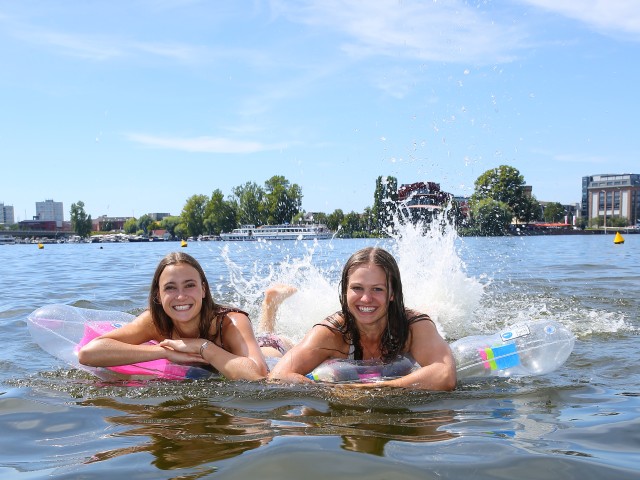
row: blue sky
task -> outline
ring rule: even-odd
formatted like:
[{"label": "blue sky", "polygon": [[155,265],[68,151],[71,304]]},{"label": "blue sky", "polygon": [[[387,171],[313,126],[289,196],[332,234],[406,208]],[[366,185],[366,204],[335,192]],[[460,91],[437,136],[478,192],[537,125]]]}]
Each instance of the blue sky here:
[{"label": "blue sky", "polygon": [[474,180],[485,171],[503,164],[517,167],[539,201],[579,202],[582,176],[603,173],[639,173],[640,4],[634,0],[506,0],[502,1],[410,0],[208,1],[186,0],[74,1],[0,0],[0,155],[1,161],[0,202],[14,206],[16,221],[32,218],[37,200],[63,201],[66,220],[72,202],[83,201],[90,215],[138,216],[152,211],[178,214],[191,194],[211,194],[216,188],[229,195],[234,187],[252,181],[261,185],[275,174],[301,186],[305,211],[361,211],[372,204],[376,177],[393,174],[400,184],[433,180],[453,194],[472,194]]}]

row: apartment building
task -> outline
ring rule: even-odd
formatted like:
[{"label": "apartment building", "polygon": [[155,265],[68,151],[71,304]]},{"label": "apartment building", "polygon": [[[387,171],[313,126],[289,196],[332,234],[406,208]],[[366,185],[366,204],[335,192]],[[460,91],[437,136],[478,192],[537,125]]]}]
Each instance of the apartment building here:
[{"label": "apartment building", "polygon": [[15,223],[14,210],[14,206],[4,205],[4,203],[0,203],[0,224],[11,225]]},{"label": "apartment building", "polygon": [[36,215],[34,220],[45,221],[55,221],[58,228],[62,227],[64,220],[63,202],[56,202],[51,199],[41,202],[36,202]]},{"label": "apartment building", "polygon": [[626,218],[629,226],[638,224],[640,220],[638,215],[640,211],[640,174],[601,174],[582,177],[582,187],[581,210],[582,216],[590,221],[594,219],[602,219],[601,225],[607,226],[607,219],[622,217]]}]

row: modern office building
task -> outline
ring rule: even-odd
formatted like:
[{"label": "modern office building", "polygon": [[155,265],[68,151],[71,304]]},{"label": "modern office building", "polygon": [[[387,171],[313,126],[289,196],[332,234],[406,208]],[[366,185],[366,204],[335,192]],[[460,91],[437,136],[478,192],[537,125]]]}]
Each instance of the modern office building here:
[{"label": "modern office building", "polygon": [[11,225],[15,223],[14,214],[14,207],[12,206],[4,205],[4,203],[0,203],[0,224]]},{"label": "modern office building", "polygon": [[632,226],[638,224],[640,219],[638,215],[640,211],[640,174],[599,174],[582,178],[582,189],[581,210],[582,216],[590,222],[594,219],[602,219],[599,225],[607,226],[607,219],[623,217],[627,219],[627,225]]},{"label": "modern office building", "polygon": [[55,221],[58,228],[62,227],[64,220],[63,202],[55,202],[52,200],[46,200],[43,202],[36,202],[36,215],[34,220],[45,221]]}]

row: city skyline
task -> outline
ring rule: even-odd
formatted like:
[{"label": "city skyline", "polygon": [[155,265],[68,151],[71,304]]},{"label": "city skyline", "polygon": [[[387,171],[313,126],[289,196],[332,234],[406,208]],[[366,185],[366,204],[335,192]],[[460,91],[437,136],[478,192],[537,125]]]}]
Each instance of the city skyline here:
[{"label": "city skyline", "polygon": [[[70,213],[64,208],[64,202],[59,202],[54,199],[47,199],[43,201],[36,201],[36,213],[40,208],[41,212],[45,204],[58,204],[62,204],[62,211],[65,223],[69,221]],[[128,215],[108,215],[104,214],[98,215],[94,215],[85,209],[86,215],[91,215],[93,220],[101,218],[132,218]],[[167,216],[179,216],[180,212],[170,212],[148,211],[139,215],[150,215],[154,216],[158,215]],[[25,220],[57,220],[53,214],[49,216],[45,214],[44,217],[41,213],[36,215],[31,219],[22,219]],[[579,210],[581,202],[574,202],[562,205],[573,207]],[[327,211],[313,211],[305,209],[303,205],[302,210],[311,213],[316,213],[320,212],[328,214],[333,212]],[[445,192],[459,199],[467,195],[456,195],[455,192]],[[543,203],[553,203],[557,200],[537,200]],[[8,207],[12,209],[13,205],[7,205],[0,202],[0,207]],[[408,183],[406,184],[398,184],[398,187],[412,185]],[[588,177],[599,176],[603,174],[589,175]],[[50,205],[48,209],[54,208],[54,206]],[[18,219],[13,222],[18,224]],[[355,212],[359,214],[364,212]],[[438,182],[431,183],[439,184]],[[69,206],[69,211],[72,206]]]},{"label": "city skyline", "polygon": [[261,185],[275,174],[301,186],[305,211],[361,211],[372,205],[375,179],[382,174],[396,177],[399,184],[433,180],[454,195],[471,195],[474,181],[484,172],[504,164],[517,168],[539,201],[579,204],[583,175],[634,172],[640,147],[629,99],[636,98],[640,74],[632,65],[640,44],[640,7],[625,1],[515,0],[502,2],[336,1],[240,1],[225,5],[179,0],[160,2],[14,2],[0,0],[0,58],[4,66],[0,84],[0,153],[5,167],[0,202],[14,207],[15,222],[35,217],[35,202],[50,199],[63,202],[67,219],[71,204],[82,200],[91,216],[140,216],[151,211],[178,215],[189,196],[221,190],[228,197],[232,188],[251,181]]}]

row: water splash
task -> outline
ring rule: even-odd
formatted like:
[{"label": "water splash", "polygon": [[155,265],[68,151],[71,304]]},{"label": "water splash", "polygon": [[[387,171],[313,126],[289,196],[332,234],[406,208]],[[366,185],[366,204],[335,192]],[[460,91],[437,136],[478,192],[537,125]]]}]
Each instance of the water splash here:
[{"label": "water splash", "polygon": [[[527,262],[531,255],[530,244],[519,238],[460,238],[445,211],[435,215],[430,224],[414,224],[400,214],[396,217],[394,230],[384,239],[350,240],[337,239],[315,242],[259,242],[233,249],[233,255],[225,245],[222,255],[230,273],[233,296],[230,303],[246,308],[257,323],[264,290],[272,283],[293,284],[299,291],[282,304],[277,323],[279,333],[287,335],[297,342],[316,323],[339,309],[338,284],[344,262],[355,250],[370,245],[379,246],[390,251],[398,261],[402,277],[406,306],[427,313],[433,318],[442,336],[451,341],[470,335],[492,333],[512,324],[541,319],[552,319],[566,325],[577,337],[638,331],[626,312],[629,308],[615,291],[588,290],[596,285],[600,267],[580,267],[579,271],[551,271],[539,265],[535,271],[529,271]],[[233,261],[236,254],[242,257],[244,270]],[[248,267],[247,258],[258,258]]]},{"label": "water splash", "polygon": [[392,235],[394,241],[390,249],[396,258],[401,272],[406,306],[429,314],[439,328],[441,334],[445,337],[458,338],[468,331],[474,313],[478,308],[484,293],[485,286],[480,279],[469,276],[458,248],[462,241],[449,218],[447,209],[434,214],[431,224],[413,223],[401,217],[396,220],[397,229]]},{"label": "water splash", "polygon": [[[284,334],[298,342],[308,329],[331,313],[339,309],[337,280],[341,266],[334,260],[332,265],[319,260],[326,256],[323,250],[332,250],[331,242],[274,242],[261,240],[252,243],[250,248],[256,248],[260,250],[259,260],[254,261],[250,269],[243,268],[233,260],[229,248],[225,246],[221,253],[230,273],[230,283],[234,291],[230,302],[247,310],[256,323],[260,315],[260,311],[264,291],[268,286],[279,283],[293,285],[298,289],[297,293],[285,301],[279,309],[277,324],[278,333]],[[273,258],[271,262],[265,262],[263,258]]]},{"label": "water splash", "polygon": [[[469,323],[481,300],[485,287],[480,280],[469,276],[457,248],[461,241],[454,226],[449,223],[445,211],[433,220],[433,228],[427,228],[422,224],[413,224],[400,216],[396,218],[396,228],[389,239],[372,239],[366,243],[388,249],[397,259],[402,277],[406,306],[430,314],[444,338],[458,338],[469,332]],[[307,244],[276,242],[252,242],[252,247],[262,249],[259,256],[264,259],[266,251],[273,250],[274,262],[266,264],[263,260],[254,262],[251,269],[243,269],[233,261],[228,247],[223,248],[222,255],[230,273],[231,284],[235,291],[233,302],[246,308],[254,319],[258,318],[264,289],[275,282],[294,285],[299,291],[284,302],[279,311],[278,331],[297,341],[316,323],[340,308],[338,283],[343,264],[352,252],[366,245],[364,243],[341,256],[344,240],[337,239]]]},{"label": "water splash", "polygon": [[559,322],[568,328],[579,338],[586,338],[593,335],[612,334],[640,331],[629,320],[628,316],[620,310],[605,310],[601,308],[593,308],[585,305],[583,298],[572,296],[559,296],[552,292],[545,291],[544,287],[537,287],[540,289],[522,292],[515,288],[508,290],[501,289],[496,291],[489,289],[482,302],[482,306],[477,315],[477,321],[483,331],[489,332],[501,329],[506,325],[534,320],[547,319],[552,319]]}]

